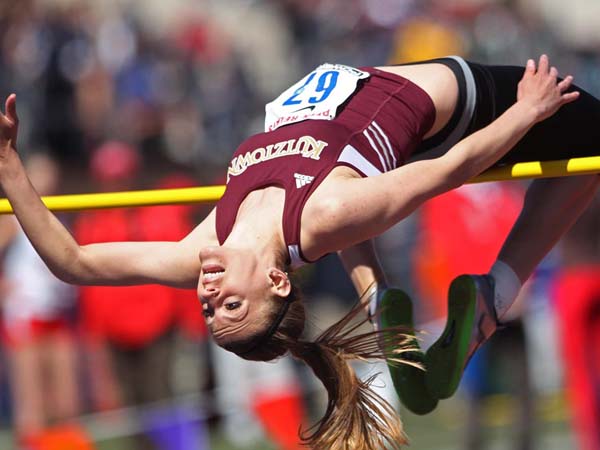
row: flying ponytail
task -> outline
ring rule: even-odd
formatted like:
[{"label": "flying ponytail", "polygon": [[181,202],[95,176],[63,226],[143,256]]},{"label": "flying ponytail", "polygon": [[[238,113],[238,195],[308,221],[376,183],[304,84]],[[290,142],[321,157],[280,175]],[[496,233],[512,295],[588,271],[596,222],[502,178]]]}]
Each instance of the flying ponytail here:
[{"label": "flying ponytail", "polygon": [[[280,322],[276,329],[244,339],[218,344],[248,360],[265,361],[275,359],[288,351],[296,358],[305,362],[322,382],[328,393],[327,407],[323,416],[316,424],[301,432],[302,442],[316,450],[380,450],[386,448],[396,450],[408,442],[399,415],[388,402],[370,388],[376,374],[364,381],[358,378],[349,363],[353,360],[384,360],[393,364],[407,364],[420,367],[418,363],[402,358],[403,353],[414,352],[414,336],[407,334],[410,330],[403,327],[394,327],[376,331],[359,332],[360,328],[368,322],[369,318],[357,319],[364,311],[364,305],[360,302],[340,320],[331,326],[313,341],[302,340],[300,336],[304,328],[305,316],[304,308],[294,288],[291,297],[285,300],[288,304],[281,305],[282,299],[278,300],[268,323]],[[284,317],[280,317],[281,308],[287,308]]]},{"label": "flying ponytail", "polygon": [[[408,442],[399,416],[390,404],[370,388],[376,374],[364,381],[358,378],[349,363],[352,360],[388,359],[398,364],[415,364],[401,359],[401,354],[415,349],[410,346],[411,339],[405,333],[409,330],[398,328],[390,328],[381,332],[373,331],[355,334],[356,330],[369,320],[355,321],[357,314],[364,313],[364,308],[360,303],[343,318],[325,331],[313,342],[298,340],[291,340],[286,344],[292,355],[308,364],[324,385],[328,393],[327,409],[324,415],[317,423],[301,434],[302,439],[312,448],[334,450],[378,450],[386,448],[399,449]],[[385,354],[382,348],[390,348],[390,342],[395,349],[392,354]]]}]

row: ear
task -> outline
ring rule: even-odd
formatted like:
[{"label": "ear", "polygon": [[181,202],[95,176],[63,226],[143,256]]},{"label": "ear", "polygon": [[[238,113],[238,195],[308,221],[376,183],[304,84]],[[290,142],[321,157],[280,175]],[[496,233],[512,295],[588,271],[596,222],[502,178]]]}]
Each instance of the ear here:
[{"label": "ear", "polygon": [[271,286],[271,291],[276,295],[282,297],[287,297],[290,293],[292,288],[290,280],[286,272],[276,268],[270,268],[268,272],[268,276]]}]

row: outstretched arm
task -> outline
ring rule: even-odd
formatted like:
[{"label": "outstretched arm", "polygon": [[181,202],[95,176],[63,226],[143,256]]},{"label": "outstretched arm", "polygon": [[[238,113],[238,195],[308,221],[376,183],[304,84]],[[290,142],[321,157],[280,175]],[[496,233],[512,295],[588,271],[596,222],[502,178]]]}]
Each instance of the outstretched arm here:
[{"label": "outstretched arm", "polygon": [[145,283],[159,283],[188,288],[195,287],[200,270],[197,250],[202,243],[214,237],[214,213],[210,214],[190,235],[180,242],[140,242],[95,244],[80,246],[68,231],[46,207],[28,179],[16,149],[18,122],[16,107],[16,97],[13,93],[6,101],[5,114],[0,113],[0,183],[24,231],[39,254],[53,273],[64,281],[77,284],[123,285]]},{"label": "outstretched arm", "polygon": [[556,68],[550,68],[548,58],[543,54],[537,68],[533,60],[528,61],[524,75],[519,84],[517,100],[508,110],[489,125],[461,141],[439,158],[417,161],[378,176],[358,179],[354,178],[340,180],[329,197],[334,199],[323,216],[328,218],[327,223],[314,232],[320,245],[318,252],[322,254],[350,246],[357,242],[377,236],[413,212],[417,207],[430,198],[460,186],[492,165],[508,152],[529,130],[533,125],[552,115],[563,105],[577,99],[579,92],[566,93],[572,82],[572,76],[558,82]]}]

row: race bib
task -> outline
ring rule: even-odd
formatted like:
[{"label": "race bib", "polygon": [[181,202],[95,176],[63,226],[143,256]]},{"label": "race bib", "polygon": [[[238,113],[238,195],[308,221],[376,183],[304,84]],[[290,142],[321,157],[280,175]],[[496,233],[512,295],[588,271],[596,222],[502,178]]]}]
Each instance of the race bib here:
[{"label": "race bib", "polygon": [[330,120],[336,116],[337,108],[348,99],[356,89],[359,80],[369,77],[369,73],[348,66],[337,64],[323,64],[310,73],[271,102],[266,105],[265,132],[272,131],[281,126],[309,119]]}]

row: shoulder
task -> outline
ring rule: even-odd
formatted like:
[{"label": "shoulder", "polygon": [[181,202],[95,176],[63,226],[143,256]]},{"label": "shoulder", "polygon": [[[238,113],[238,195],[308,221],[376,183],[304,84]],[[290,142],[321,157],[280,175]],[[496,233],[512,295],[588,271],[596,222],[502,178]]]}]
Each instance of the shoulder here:
[{"label": "shoulder", "polygon": [[362,178],[358,173],[349,167],[343,166],[337,166],[330,173],[309,198],[302,213],[301,224],[301,239],[303,252],[309,260],[315,260],[327,254],[345,247],[343,240],[344,236],[343,230],[344,224],[347,220],[347,215],[352,209],[348,197],[342,194],[347,185],[358,181]]}]

